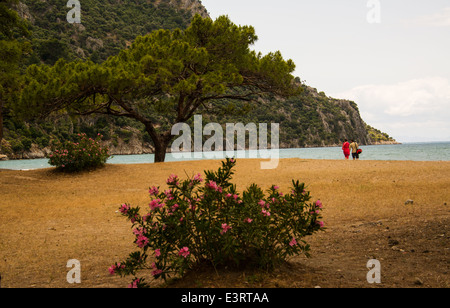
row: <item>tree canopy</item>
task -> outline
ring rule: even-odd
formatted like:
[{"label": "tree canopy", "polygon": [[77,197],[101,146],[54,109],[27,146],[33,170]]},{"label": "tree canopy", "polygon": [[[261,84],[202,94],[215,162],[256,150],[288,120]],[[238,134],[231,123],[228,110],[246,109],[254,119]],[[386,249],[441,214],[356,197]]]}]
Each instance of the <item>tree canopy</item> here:
[{"label": "tree canopy", "polygon": [[298,93],[300,88],[295,85],[292,73],[296,67],[291,60],[284,60],[280,52],[270,53],[264,56],[249,49],[257,39],[254,28],[250,26],[238,26],[232,23],[228,17],[222,16],[214,20],[196,15],[187,30],[158,30],[144,36],[137,37],[132,46],[109,58],[105,62],[98,64],[91,61],[77,61],[71,62],[61,59],[52,66],[46,65],[30,65],[24,77],[24,87],[17,111],[27,115],[36,116],[62,110],[77,114],[105,114],[132,118],[143,123],[155,146],[155,162],[164,162],[166,150],[173,138],[170,127],[175,124],[188,121],[200,107],[214,102],[219,103],[223,99],[255,101],[260,95],[269,94],[287,97]]},{"label": "tree canopy", "polygon": [[2,58],[0,62],[0,149],[3,136],[3,115],[5,106],[15,100],[18,87],[19,89],[19,65],[23,55],[30,50],[30,45],[17,39],[23,36],[30,35],[26,24],[18,15],[16,11],[11,7],[19,1],[15,0],[0,0],[0,52]]}]

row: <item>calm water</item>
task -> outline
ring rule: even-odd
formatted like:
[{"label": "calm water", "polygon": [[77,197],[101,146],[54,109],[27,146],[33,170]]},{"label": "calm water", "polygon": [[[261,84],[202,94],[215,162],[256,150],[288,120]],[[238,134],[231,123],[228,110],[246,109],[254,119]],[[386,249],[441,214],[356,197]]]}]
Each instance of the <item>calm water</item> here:
[{"label": "calm water", "polygon": [[[398,160],[421,161],[450,161],[450,142],[437,142],[433,143],[407,143],[399,145],[385,145],[361,146],[363,152],[359,159],[364,160]],[[279,158],[329,159],[344,159],[341,148],[339,147],[329,147],[325,148],[279,149]],[[36,159],[32,160],[20,160],[0,161],[0,169],[27,170],[34,169],[47,168],[51,167],[48,163],[48,159]],[[108,160],[108,164],[129,164],[150,163],[154,162],[154,154],[146,154],[144,155],[123,155],[115,156]],[[179,158],[169,153],[166,156],[166,162],[175,161],[182,161],[208,159],[221,159],[226,156],[221,153],[205,153],[200,157],[195,157],[193,153],[189,157]],[[237,151],[235,157],[244,156],[247,158],[271,158],[269,157],[260,157],[256,151]],[[213,154],[219,155],[214,158]]]}]

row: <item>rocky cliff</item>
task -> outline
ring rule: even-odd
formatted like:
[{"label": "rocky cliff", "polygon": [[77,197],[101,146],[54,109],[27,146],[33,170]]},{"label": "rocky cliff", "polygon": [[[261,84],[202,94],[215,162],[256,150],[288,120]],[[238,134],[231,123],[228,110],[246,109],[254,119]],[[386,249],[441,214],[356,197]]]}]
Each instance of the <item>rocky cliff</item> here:
[{"label": "rocky cliff", "polygon": [[170,2],[172,6],[176,7],[192,12],[192,14],[199,14],[203,17],[209,17],[209,14],[206,8],[205,8],[200,0],[171,0]]}]

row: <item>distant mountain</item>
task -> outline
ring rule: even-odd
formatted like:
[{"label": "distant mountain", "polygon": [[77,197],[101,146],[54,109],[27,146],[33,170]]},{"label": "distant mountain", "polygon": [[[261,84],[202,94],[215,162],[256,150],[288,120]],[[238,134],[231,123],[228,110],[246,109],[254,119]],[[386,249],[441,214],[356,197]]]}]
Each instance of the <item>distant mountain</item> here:
[{"label": "distant mountain", "polygon": [[[161,28],[170,29],[187,27],[193,15],[198,13],[205,17],[209,14],[199,0],[107,0],[103,1],[91,0],[81,0],[81,24],[71,24],[67,22],[66,16],[70,9],[66,5],[68,0],[22,0],[16,8],[21,16],[31,22],[33,35],[31,39],[34,52],[28,59],[28,64],[37,63],[54,64],[60,57],[68,60],[81,59],[90,59],[96,62],[100,62],[130,45],[136,37]],[[274,97],[261,98],[259,103],[237,102],[224,101],[214,108],[209,108],[203,117],[204,123],[213,122],[225,126],[225,123],[280,123],[280,148],[329,146],[340,145],[344,138],[357,140],[361,144],[395,143],[394,139],[367,124],[362,120],[356,103],[348,100],[334,99],[301,82],[300,78],[296,78],[297,83],[305,90],[298,96],[285,100]],[[103,116],[89,117],[74,117],[64,114],[51,117],[40,123],[23,123],[6,114],[4,121],[4,138],[1,150],[11,158],[27,158],[44,157],[49,151],[49,144],[52,139],[68,139],[74,133],[83,132],[93,137],[99,132],[104,135],[105,143],[110,147],[112,154],[131,154],[152,153],[153,145],[150,138],[140,123],[129,119]]]}]

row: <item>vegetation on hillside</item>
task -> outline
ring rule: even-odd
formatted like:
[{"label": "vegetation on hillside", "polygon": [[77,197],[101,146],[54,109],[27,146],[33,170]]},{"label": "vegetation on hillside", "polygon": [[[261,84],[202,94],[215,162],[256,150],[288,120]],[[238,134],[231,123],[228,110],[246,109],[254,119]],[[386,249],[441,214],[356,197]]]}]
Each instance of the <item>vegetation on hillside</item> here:
[{"label": "vegetation on hillside", "polygon": [[386,133],[380,131],[380,130],[373,127],[369,125],[367,125],[367,130],[371,140],[374,143],[390,143],[390,142],[394,143],[396,142],[395,139],[390,136]]},{"label": "vegetation on hillside", "polygon": [[164,29],[186,28],[192,17],[191,12],[172,6],[169,0],[131,0],[125,2],[113,0],[98,1],[94,0],[81,0],[81,24],[68,23],[66,17],[71,8],[67,8],[67,0],[22,0],[23,5],[18,8],[20,14],[31,23],[33,52],[28,60],[28,64],[43,62],[47,64],[54,64],[60,57],[67,60],[84,59],[90,59],[96,63],[100,63],[130,45],[137,36],[146,34],[155,30]]}]

